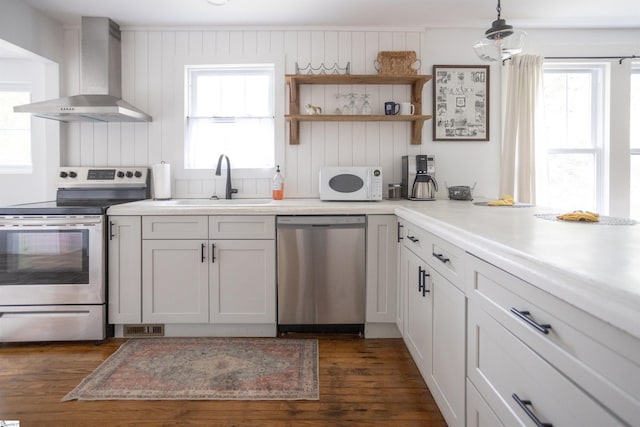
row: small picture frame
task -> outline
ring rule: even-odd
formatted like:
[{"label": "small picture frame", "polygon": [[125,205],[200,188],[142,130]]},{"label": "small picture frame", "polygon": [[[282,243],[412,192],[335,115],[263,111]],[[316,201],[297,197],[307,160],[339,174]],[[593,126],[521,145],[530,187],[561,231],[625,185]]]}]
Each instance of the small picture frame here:
[{"label": "small picture frame", "polygon": [[433,95],[433,141],[489,141],[489,66],[459,65],[433,65],[434,88]]}]

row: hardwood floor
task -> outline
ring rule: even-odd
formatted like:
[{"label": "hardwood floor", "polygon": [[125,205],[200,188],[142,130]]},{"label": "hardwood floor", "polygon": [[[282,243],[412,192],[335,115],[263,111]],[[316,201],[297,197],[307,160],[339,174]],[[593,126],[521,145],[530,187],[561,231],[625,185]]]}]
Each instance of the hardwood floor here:
[{"label": "hardwood floor", "polygon": [[91,343],[56,343],[0,344],[0,420],[21,420],[21,426],[134,426],[190,425],[225,426],[347,426],[368,425],[413,426],[447,426],[401,339],[367,340],[350,336],[319,336],[319,350],[320,400],[316,401],[79,401],[61,402],[61,399],[123,343],[123,339],[112,339],[98,346]]}]

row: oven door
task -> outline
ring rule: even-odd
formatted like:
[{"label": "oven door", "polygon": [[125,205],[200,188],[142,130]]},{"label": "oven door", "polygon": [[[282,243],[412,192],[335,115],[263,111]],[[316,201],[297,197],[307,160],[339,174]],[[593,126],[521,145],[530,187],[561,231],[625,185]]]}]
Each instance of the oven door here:
[{"label": "oven door", "polygon": [[0,305],[104,304],[105,299],[103,233],[103,216],[97,216],[4,217],[0,218]]}]

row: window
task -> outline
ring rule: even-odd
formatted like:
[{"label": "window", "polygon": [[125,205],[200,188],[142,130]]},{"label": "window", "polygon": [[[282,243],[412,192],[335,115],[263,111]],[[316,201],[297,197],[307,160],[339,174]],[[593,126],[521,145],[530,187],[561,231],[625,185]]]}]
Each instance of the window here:
[{"label": "window", "polygon": [[184,158],[185,169],[215,169],[219,155],[224,153],[230,158],[234,169],[251,169],[274,168],[275,162],[274,64],[244,64],[242,65],[223,65],[187,66],[187,105],[186,114],[187,129]]},{"label": "window", "polygon": [[0,84],[0,172],[9,173],[27,173],[31,172],[32,165],[31,150],[31,116],[27,114],[13,112],[13,106],[30,103],[31,95],[30,87],[20,84]]},{"label": "window", "polygon": [[640,64],[635,64],[632,69],[630,88],[630,119],[630,169],[630,217],[640,219],[640,124],[638,120],[640,116]]},{"label": "window", "polygon": [[604,107],[604,66],[598,65],[566,64],[545,64],[543,83],[544,87],[544,137],[536,160],[541,163],[540,170],[546,171],[537,177],[538,204],[564,209],[579,209],[597,211],[603,209],[603,187]]}]

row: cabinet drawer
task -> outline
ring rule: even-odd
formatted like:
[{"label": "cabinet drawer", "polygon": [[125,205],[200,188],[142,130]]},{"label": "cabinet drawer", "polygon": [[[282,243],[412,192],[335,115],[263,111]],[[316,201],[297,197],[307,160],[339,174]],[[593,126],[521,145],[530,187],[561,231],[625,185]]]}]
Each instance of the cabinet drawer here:
[{"label": "cabinet drawer", "polygon": [[214,239],[275,239],[275,216],[211,216],[209,219],[209,238]]},{"label": "cabinet drawer", "polygon": [[404,237],[403,242],[404,246],[412,251],[417,255],[424,260],[428,260],[430,255],[428,252],[429,244],[428,237],[430,233],[427,232],[421,228],[407,222],[408,223],[404,223]]},{"label": "cabinet drawer", "polygon": [[467,379],[466,383],[467,397],[467,410],[466,414],[467,424],[468,427],[500,427],[504,425],[502,423],[479,393],[473,384]]},{"label": "cabinet drawer", "polygon": [[471,287],[468,291],[469,305],[480,307],[505,328],[574,382],[617,415],[630,424],[634,424],[640,417],[640,341],[619,330],[524,281],[469,254],[466,264],[472,273]]},{"label": "cabinet drawer", "polygon": [[[468,363],[468,377],[505,425],[532,425],[534,417],[544,423],[551,423],[555,426],[614,426],[623,424],[609,412],[527,346],[481,308],[469,306]],[[516,399],[528,402],[519,404]]]},{"label": "cabinet drawer", "polygon": [[142,233],[143,239],[207,239],[208,231],[208,223],[207,216],[198,216],[176,215],[174,216],[144,216],[142,220],[143,233]]},{"label": "cabinet drawer", "polygon": [[428,247],[426,248],[428,253],[428,258],[425,258],[432,267],[455,285],[462,289],[462,281],[465,251],[428,232]]}]

